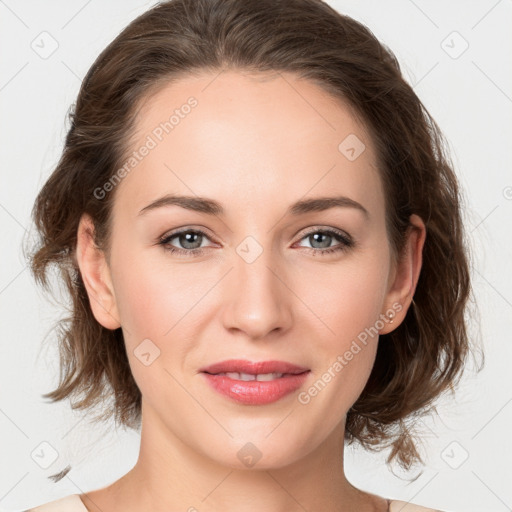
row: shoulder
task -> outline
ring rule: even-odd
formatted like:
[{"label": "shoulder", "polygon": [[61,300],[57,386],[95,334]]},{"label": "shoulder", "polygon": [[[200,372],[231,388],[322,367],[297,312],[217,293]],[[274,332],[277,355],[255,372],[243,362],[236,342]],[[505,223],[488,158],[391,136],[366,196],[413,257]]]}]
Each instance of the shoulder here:
[{"label": "shoulder", "polygon": [[45,504],[32,508],[24,512],[89,512],[85,506],[80,498],[78,494],[73,494]]},{"label": "shoulder", "polygon": [[448,512],[446,511],[442,511],[435,509],[425,507],[407,502],[395,500],[391,500],[389,507],[389,512]]}]

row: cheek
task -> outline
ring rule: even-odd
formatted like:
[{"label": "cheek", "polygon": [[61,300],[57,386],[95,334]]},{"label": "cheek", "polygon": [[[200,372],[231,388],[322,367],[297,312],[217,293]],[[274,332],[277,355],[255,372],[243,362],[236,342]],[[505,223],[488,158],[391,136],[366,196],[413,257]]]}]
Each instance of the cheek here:
[{"label": "cheek", "polygon": [[[359,258],[355,256],[349,260],[331,266],[319,267],[315,269],[314,278],[303,279],[297,282],[297,293],[311,309],[315,316],[319,318],[326,334],[322,338],[327,344],[326,348],[331,347],[328,351],[332,354],[332,350],[342,350],[347,342],[357,337],[359,333],[375,324],[382,310],[387,284],[387,261],[369,254]],[[311,275],[311,273],[304,272],[304,275]]]},{"label": "cheek", "polygon": [[184,282],[183,273],[177,272],[169,267],[166,271],[161,264],[157,265],[143,253],[137,254],[123,252],[122,258],[118,256],[113,267],[115,271],[113,275],[117,307],[123,329],[123,332],[127,346],[134,347],[146,339],[154,340],[161,349],[161,341],[179,320],[183,316],[188,290]]},{"label": "cheek", "polygon": [[322,335],[315,338],[315,345],[320,355],[320,379],[330,390],[321,400],[327,400],[333,411],[346,412],[362,392],[374,363],[378,341],[379,320],[387,285],[387,260],[370,255],[367,257],[355,258],[348,263],[316,272],[315,279],[307,283],[302,283],[301,293],[310,308],[321,321],[319,325]]},{"label": "cheek", "polygon": [[146,398],[161,396],[162,383],[179,394],[179,388],[164,370],[171,367],[170,361],[180,361],[189,348],[189,335],[183,331],[189,319],[187,315],[204,292],[204,287],[199,290],[192,286],[185,272],[153,262],[151,258],[124,253],[123,258],[118,258],[114,277],[117,308],[120,316],[127,354],[134,379]]},{"label": "cheek", "polygon": [[148,249],[139,248],[140,242],[118,238],[112,253],[112,268],[117,307],[124,328],[141,336],[161,338],[178,321],[201,295],[205,293],[205,287],[186,263],[172,264],[172,257],[167,257],[163,248],[155,247]]},{"label": "cheek", "polygon": [[150,340],[154,345],[148,344],[159,356],[155,361],[157,366],[179,366],[187,363],[187,355],[193,350],[201,337],[199,330],[212,316],[208,293],[220,281],[221,274],[198,269],[192,270],[193,265],[181,264],[168,264],[162,254],[149,255],[141,251],[140,255],[123,253],[123,258],[118,258],[114,276],[116,300],[126,346],[133,372],[136,379],[140,364],[135,360],[135,356],[141,349],[144,340]]},{"label": "cheek", "polygon": [[171,327],[172,317],[170,312],[174,310],[172,307],[176,297],[174,293],[162,293],[165,289],[165,281],[163,276],[156,276],[148,269],[138,264],[136,271],[128,273],[122,267],[118,268],[120,277],[116,291],[116,301],[123,329],[135,342],[135,338],[158,338]]}]

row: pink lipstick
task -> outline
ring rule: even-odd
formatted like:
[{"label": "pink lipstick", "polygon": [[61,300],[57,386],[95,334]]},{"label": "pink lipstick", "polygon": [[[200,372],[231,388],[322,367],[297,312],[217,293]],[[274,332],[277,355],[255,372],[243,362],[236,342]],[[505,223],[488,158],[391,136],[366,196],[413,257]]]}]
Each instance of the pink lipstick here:
[{"label": "pink lipstick", "polygon": [[228,360],[199,369],[210,385],[218,392],[242,404],[251,405],[262,405],[274,402],[291,393],[301,387],[311,370],[287,362],[275,361],[252,362],[244,360]]}]

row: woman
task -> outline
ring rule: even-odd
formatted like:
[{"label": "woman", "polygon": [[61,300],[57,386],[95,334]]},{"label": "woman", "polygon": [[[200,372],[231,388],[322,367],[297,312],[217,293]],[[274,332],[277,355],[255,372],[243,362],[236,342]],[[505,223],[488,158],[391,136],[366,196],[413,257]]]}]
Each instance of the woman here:
[{"label": "woman", "polygon": [[111,395],[114,405],[101,416],[142,431],[138,462],[125,476],[103,488],[69,497],[32,509],[37,511],[258,510],[428,511],[432,509],[361,491],[348,482],[343,471],[343,443],[357,441],[365,447],[391,448],[389,460],[408,468],[420,461],[408,420],[427,411],[435,399],[458,381],[469,348],[463,312],[470,293],[468,262],[460,213],[459,186],[444,150],[442,135],[410,86],[403,79],[396,59],[364,26],[317,0],[172,0],[156,6],[132,22],[99,56],[82,83],[61,161],[37,197],[33,215],[42,240],[32,257],[32,271],[44,285],[52,263],[59,267],[73,299],[73,317],[59,330],[63,373],[58,389],[46,395],[54,400],[82,395],[75,407],[89,409]]}]

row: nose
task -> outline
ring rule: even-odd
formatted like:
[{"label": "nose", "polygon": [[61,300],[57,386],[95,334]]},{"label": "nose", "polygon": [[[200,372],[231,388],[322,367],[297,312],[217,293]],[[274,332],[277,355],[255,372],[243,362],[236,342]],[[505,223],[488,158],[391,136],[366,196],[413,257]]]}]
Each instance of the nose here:
[{"label": "nose", "polygon": [[225,288],[223,292],[225,299],[222,320],[226,329],[233,332],[240,331],[252,339],[263,339],[271,334],[288,330],[292,322],[291,302],[294,295],[286,285],[286,277],[272,259],[271,250],[264,250],[252,263],[236,253],[234,259],[234,267],[227,277]]}]

